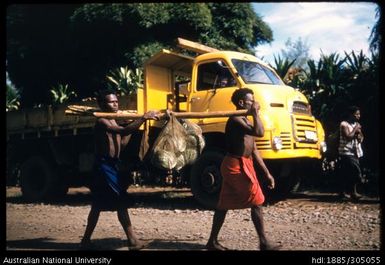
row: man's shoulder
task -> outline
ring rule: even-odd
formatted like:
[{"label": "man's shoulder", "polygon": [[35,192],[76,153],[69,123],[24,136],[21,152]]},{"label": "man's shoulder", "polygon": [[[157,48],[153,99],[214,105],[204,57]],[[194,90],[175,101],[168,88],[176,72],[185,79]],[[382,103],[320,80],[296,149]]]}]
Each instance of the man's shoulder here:
[{"label": "man's shoulder", "polygon": [[242,121],[243,119],[243,117],[241,116],[230,116],[228,121],[231,122],[237,122],[238,123]]},{"label": "man's shoulder", "polygon": [[102,123],[103,123],[102,119],[104,118],[97,118],[95,121],[95,126],[97,126],[101,124]]},{"label": "man's shoulder", "polygon": [[98,130],[104,129],[110,124],[109,120],[105,118],[98,118],[95,122],[95,129],[100,129]]},{"label": "man's shoulder", "polygon": [[97,118],[96,123],[108,123],[111,121],[109,119],[105,118]]},{"label": "man's shoulder", "polygon": [[241,118],[237,116],[232,116],[231,118],[230,116],[227,122],[226,127],[237,127],[241,122]]},{"label": "man's shoulder", "polygon": [[349,123],[346,121],[341,121],[340,126],[343,127],[349,126]]}]

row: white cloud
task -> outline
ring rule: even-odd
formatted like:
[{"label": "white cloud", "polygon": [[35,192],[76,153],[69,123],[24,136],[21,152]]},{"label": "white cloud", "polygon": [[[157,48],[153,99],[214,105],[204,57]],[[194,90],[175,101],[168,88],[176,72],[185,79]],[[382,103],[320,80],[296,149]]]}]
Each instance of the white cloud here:
[{"label": "white cloud", "polygon": [[285,43],[289,36],[292,40],[296,40],[300,37],[310,45],[310,54],[314,59],[318,60],[322,49],[324,54],[329,54],[333,52],[337,52],[343,55],[345,51],[349,52],[352,50],[358,51],[362,49],[368,55],[368,40],[372,28],[375,22],[375,12],[376,4],[368,2],[347,2],[343,3],[327,2],[318,2],[316,3],[257,3],[253,4],[255,10],[272,29],[273,31],[274,40],[271,45],[265,45],[257,47],[257,56],[261,57],[264,56],[267,61],[273,61],[273,54],[278,55],[281,50],[285,48]]}]

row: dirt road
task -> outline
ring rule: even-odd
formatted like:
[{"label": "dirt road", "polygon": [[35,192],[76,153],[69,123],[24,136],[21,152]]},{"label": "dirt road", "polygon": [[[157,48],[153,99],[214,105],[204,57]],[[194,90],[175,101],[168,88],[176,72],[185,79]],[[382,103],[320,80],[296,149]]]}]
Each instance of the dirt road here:
[{"label": "dirt road", "polygon": [[[380,203],[378,198],[363,198],[360,202],[340,201],[335,194],[325,193],[300,193],[287,200],[263,208],[267,233],[268,237],[283,246],[282,250],[380,250]],[[188,189],[130,187],[129,191],[133,201],[133,207],[129,210],[135,230],[139,238],[151,242],[145,250],[203,250],[210,233],[213,211],[203,209],[194,199]],[[90,195],[87,188],[73,188],[63,201],[47,204],[34,204],[25,202],[21,199],[19,188],[7,188],[6,217],[6,250],[75,250],[79,248],[79,243],[86,225],[86,220],[90,207]],[[220,242],[231,250],[259,250],[258,238],[252,224],[249,209],[230,211],[220,234]],[[114,212],[102,212],[92,239],[96,246],[95,250],[126,250],[124,233]]]}]

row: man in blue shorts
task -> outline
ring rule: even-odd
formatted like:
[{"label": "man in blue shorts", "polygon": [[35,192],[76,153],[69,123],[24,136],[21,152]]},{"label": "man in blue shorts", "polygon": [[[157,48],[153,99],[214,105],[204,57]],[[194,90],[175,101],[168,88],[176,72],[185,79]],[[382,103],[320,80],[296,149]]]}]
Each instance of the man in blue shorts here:
[{"label": "man in blue shorts", "polygon": [[[125,127],[118,125],[114,119],[102,118],[98,118],[94,127],[95,139],[95,152],[94,177],[90,186],[92,197],[92,203],[85,232],[81,242],[81,249],[87,249],[91,248],[91,236],[96,226],[101,211],[117,211],[118,219],[123,228],[128,240],[127,245],[129,249],[139,249],[144,247],[144,243],[135,237],[127,208],[127,195],[128,181],[118,174],[118,167],[119,157],[121,150],[122,138],[136,131],[146,120],[153,119],[158,119],[158,113],[154,111],[149,111],[144,114],[142,118],[134,121],[130,123]],[[99,93],[98,102],[100,109],[105,112],[118,112],[118,100],[116,94],[109,91],[103,91]]]}]

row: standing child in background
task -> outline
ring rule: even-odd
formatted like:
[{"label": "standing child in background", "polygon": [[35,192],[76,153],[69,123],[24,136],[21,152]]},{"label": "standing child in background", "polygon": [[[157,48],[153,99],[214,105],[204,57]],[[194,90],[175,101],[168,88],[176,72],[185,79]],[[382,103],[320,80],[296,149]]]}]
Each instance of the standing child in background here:
[{"label": "standing child in background", "polygon": [[348,107],[348,117],[340,123],[340,138],[338,151],[341,159],[340,162],[340,172],[342,184],[341,195],[344,198],[349,198],[349,196],[353,199],[358,199],[362,196],[357,191],[357,184],[362,183],[362,177],[359,159],[363,156],[363,151],[361,145],[364,138],[359,121],[361,116],[359,108],[355,106]]}]

